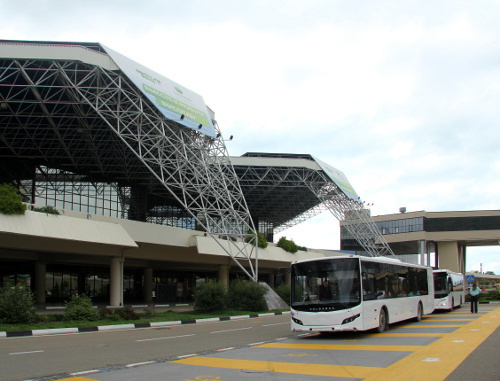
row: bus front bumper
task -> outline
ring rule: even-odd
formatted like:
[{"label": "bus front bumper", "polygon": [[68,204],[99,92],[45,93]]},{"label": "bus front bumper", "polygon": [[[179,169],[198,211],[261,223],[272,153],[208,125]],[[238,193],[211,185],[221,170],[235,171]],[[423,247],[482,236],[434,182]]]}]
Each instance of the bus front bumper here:
[{"label": "bus front bumper", "polygon": [[345,318],[340,324],[322,325],[316,325],[308,324],[297,317],[292,316],[291,321],[291,330],[294,332],[326,332],[353,331],[357,331],[362,330],[362,320],[359,313]]}]

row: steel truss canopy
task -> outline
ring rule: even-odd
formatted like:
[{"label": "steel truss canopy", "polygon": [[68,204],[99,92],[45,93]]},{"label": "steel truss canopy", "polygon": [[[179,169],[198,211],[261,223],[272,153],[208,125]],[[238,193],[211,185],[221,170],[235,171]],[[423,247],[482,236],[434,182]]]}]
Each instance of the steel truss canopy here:
[{"label": "steel truss canopy", "polygon": [[47,167],[54,168],[62,172],[84,175],[87,182],[115,184],[120,189],[128,187],[132,189],[129,199],[129,217],[146,221],[148,211],[174,208],[185,210],[197,223],[198,227],[209,233],[251,279],[257,280],[258,268],[257,247],[247,241],[256,238],[256,232],[247,206],[218,127],[201,97],[164,77],[114,52],[108,53],[102,45],[90,43],[0,41],[0,147],[1,181],[32,180]]},{"label": "steel truss canopy", "polygon": [[248,276],[256,281],[258,274],[258,249],[248,241],[256,238],[256,229],[278,233],[328,209],[371,256],[393,254],[373,222],[367,210],[343,173],[310,155],[266,153],[248,153],[240,157],[229,157],[225,143],[212,111],[205,105],[201,96],[125,57],[97,43],[83,43],[0,41],[0,182],[15,182],[25,190],[28,200],[35,202],[40,193],[40,184],[59,192],[61,183],[70,184],[73,192],[89,194],[99,192],[117,195],[120,213],[123,218],[180,226],[180,221],[190,220],[199,229],[208,232]]},{"label": "steel truss canopy", "polygon": [[314,216],[324,211],[329,210],[361,245],[369,256],[393,256],[394,254],[371,218],[369,211],[357,195],[350,183],[342,172],[308,154],[258,153],[245,153],[242,157],[232,157],[231,161],[239,179],[240,184],[250,209],[252,216],[258,216],[259,220],[271,223],[275,233],[285,230]]}]

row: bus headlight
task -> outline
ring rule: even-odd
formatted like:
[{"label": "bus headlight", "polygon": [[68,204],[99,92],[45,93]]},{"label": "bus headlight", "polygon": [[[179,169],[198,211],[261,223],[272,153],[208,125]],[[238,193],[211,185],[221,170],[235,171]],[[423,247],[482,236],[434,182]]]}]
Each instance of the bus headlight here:
[{"label": "bus headlight", "polygon": [[360,316],[360,314],[357,314],[352,316],[348,318],[347,318],[342,321],[342,325],[345,324],[350,323],[352,322]]},{"label": "bus headlight", "polygon": [[303,325],[303,322],[300,320],[293,317],[292,318],[293,322],[299,325]]}]

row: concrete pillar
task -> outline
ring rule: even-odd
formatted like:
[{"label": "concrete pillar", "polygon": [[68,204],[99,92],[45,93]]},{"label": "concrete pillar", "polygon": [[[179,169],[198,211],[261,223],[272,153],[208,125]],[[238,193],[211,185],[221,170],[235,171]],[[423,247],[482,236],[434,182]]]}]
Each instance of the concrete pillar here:
[{"label": "concrete pillar", "polygon": [[459,272],[463,274],[466,274],[466,246],[462,244],[459,244],[458,249],[458,264]]},{"label": "concrete pillar", "polygon": [[218,281],[226,286],[226,289],[229,285],[229,266],[227,265],[220,265],[218,268]]},{"label": "concrete pillar", "polygon": [[46,302],[46,295],[45,291],[46,287],[46,264],[38,262],[36,262],[35,267],[35,301],[36,305],[40,306],[44,306]]},{"label": "concrete pillar", "polygon": [[119,307],[123,306],[123,263],[122,258],[118,257],[112,257],[110,265],[110,305],[114,307]]},{"label": "concrete pillar", "polygon": [[459,258],[459,244],[455,241],[448,241],[444,242],[437,242],[438,247],[439,261],[439,267],[443,269],[448,269],[452,271],[464,273],[460,267]]},{"label": "concrete pillar", "polygon": [[152,268],[143,268],[143,298],[145,303],[147,304],[151,304],[152,302],[153,280],[153,272]]},{"label": "concrete pillar", "polygon": [[269,282],[270,283],[268,283],[270,287],[274,289],[275,287],[275,276],[272,272],[270,275],[269,273],[269,279],[268,277]]},{"label": "concrete pillar", "polygon": [[292,272],[288,271],[284,274],[284,281],[286,285],[291,286],[291,273]]},{"label": "concrete pillar", "polygon": [[425,242],[424,240],[420,240],[418,243],[418,253],[420,257],[420,264],[423,265],[428,265],[427,258],[427,252]]}]

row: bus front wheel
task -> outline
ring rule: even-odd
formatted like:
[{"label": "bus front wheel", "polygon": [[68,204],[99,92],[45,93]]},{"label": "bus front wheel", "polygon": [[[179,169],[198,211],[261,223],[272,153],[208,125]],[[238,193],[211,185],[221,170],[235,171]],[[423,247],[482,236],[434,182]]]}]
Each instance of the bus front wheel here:
[{"label": "bus front wheel", "polygon": [[385,331],[388,329],[388,323],[386,310],[383,307],[380,311],[379,318],[379,324],[377,328],[377,332],[380,333],[384,332]]}]

